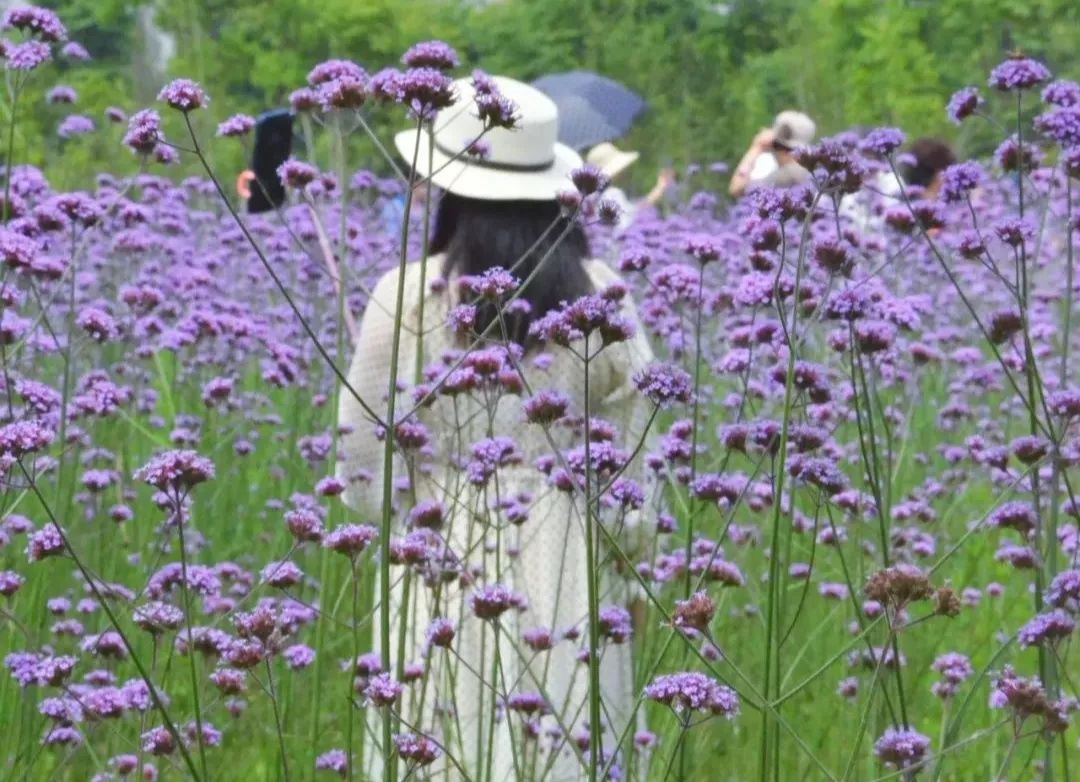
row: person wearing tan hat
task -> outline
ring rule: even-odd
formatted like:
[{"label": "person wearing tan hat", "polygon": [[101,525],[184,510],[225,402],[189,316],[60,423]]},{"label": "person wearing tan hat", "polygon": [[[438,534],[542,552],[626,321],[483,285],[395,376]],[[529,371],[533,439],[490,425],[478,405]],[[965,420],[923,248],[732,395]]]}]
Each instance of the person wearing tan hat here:
[{"label": "person wearing tan hat", "polygon": [[769,185],[776,187],[789,187],[809,181],[810,173],[798,164],[793,153],[811,145],[816,132],[816,125],[810,117],[798,111],[786,110],[777,115],[771,128],[763,129],[757,134],[736,168],[729,185],[729,194],[738,199],[752,186]]},{"label": "person wearing tan hat", "polygon": [[[394,453],[394,477],[409,482],[394,493],[395,535],[431,533],[432,550],[441,552],[427,569],[416,567],[408,606],[399,569],[391,591],[394,642],[407,632],[406,661],[426,660],[428,676],[403,694],[399,710],[404,723],[435,738],[446,751],[429,772],[432,778],[516,780],[513,721],[504,718],[489,732],[500,693],[544,692],[546,708],[558,715],[567,732],[546,763],[546,779],[582,779],[585,772],[570,742],[588,719],[588,676],[578,660],[579,644],[562,641],[564,633],[585,631],[589,612],[584,510],[575,492],[560,491],[534,464],[546,454],[567,452],[581,441],[576,427],[527,424],[522,400],[542,390],[559,391],[568,401],[567,416],[581,416],[588,406],[593,417],[611,423],[631,449],[647,432],[651,405],[636,389],[632,378],[654,358],[630,296],[621,299],[621,315],[635,332],[629,340],[592,349],[587,385],[581,362],[571,349],[537,341],[529,326],[562,304],[620,283],[618,276],[602,262],[590,260],[583,226],[564,217],[557,195],[575,189],[569,175],[583,163],[575,151],[557,142],[558,118],[554,102],[533,87],[515,80],[492,76],[501,94],[516,104],[516,128],[486,131],[474,105],[475,84],[466,79],[455,81],[456,102],[423,128],[399,132],[394,143],[408,163],[419,148],[415,174],[443,192],[436,209],[429,257],[389,271],[377,282],[364,313],[348,380],[354,391],[385,421],[396,318],[401,318],[396,385],[403,389],[395,416],[413,411],[405,421],[422,426],[428,441],[421,451]],[[342,440],[336,475],[346,484],[343,501],[363,521],[382,517],[385,441],[352,393],[341,393],[338,417]],[[635,716],[630,644],[607,644],[600,673],[603,707],[602,750],[612,750]],[[496,296],[478,299],[462,281],[481,278],[500,266],[525,283],[516,302],[503,307]],[[466,468],[475,447],[512,440],[515,458],[500,465],[495,481],[478,480]],[[521,597],[496,622],[484,620],[471,599],[500,583]],[[609,566],[600,566],[600,605],[627,605],[632,598],[628,583]],[[642,514],[621,512],[610,519],[612,534],[626,536],[627,545],[644,538]],[[452,624],[452,652],[424,639],[436,618]],[[549,628],[553,645],[541,653],[522,639],[527,629]],[[365,753],[366,778],[383,779],[381,752]],[[423,380],[432,390],[452,383],[458,390],[435,392],[421,405],[411,392]],[[637,456],[626,470],[647,487],[650,478]],[[486,149],[482,157],[461,154],[482,134]],[[378,734],[379,709],[368,709],[374,736]],[[521,352],[502,352],[506,340],[520,344]],[[373,647],[379,649],[381,631],[376,622]],[[481,348],[485,364],[468,361]],[[438,520],[417,520],[420,508]]]},{"label": "person wearing tan hat", "polygon": [[[656,206],[675,181],[674,172],[670,167],[661,170],[654,186],[645,197],[636,203],[631,201],[622,189],[612,184],[604,192],[605,199],[612,201],[619,207],[620,214],[616,229],[617,233],[625,230],[633,221],[638,209],[643,206]],[[598,167],[614,182],[619,175],[637,161],[640,155],[637,151],[623,151],[610,142],[603,142],[591,148],[586,157],[587,162]]]}]

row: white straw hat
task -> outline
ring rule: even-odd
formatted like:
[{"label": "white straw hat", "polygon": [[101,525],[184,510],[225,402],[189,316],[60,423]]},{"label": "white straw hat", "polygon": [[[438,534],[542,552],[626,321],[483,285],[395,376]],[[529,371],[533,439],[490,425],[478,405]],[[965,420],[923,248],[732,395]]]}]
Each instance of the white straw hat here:
[{"label": "white straw hat", "polygon": [[603,142],[590,149],[586,157],[588,163],[595,165],[612,179],[638,160],[641,154],[636,151],[624,151],[619,149],[613,144],[609,142]]},{"label": "white straw hat", "polygon": [[[519,121],[514,129],[495,128],[483,135],[481,142],[489,151],[481,158],[461,152],[481,136],[484,126],[477,114],[474,102],[475,91],[469,78],[454,81],[457,100],[452,107],[442,110],[435,119],[433,133],[421,129],[415,170],[422,176],[429,176],[436,186],[461,196],[485,200],[554,200],[559,192],[574,189],[568,174],[583,164],[580,156],[572,149],[557,142],[558,114],[555,103],[540,91],[513,78],[491,77],[502,94],[516,105]],[[414,129],[396,133],[395,145],[404,159],[411,164],[416,146],[418,131]],[[434,136],[433,148],[428,142]]]},{"label": "white straw hat", "polygon": [[774,121],[773,128],[775,141],[789,149],[796,150],[802,149],[811,145],[816,134],[816,126],[813,120],[807,115],[801,112],[790,110],[779,112]]}]

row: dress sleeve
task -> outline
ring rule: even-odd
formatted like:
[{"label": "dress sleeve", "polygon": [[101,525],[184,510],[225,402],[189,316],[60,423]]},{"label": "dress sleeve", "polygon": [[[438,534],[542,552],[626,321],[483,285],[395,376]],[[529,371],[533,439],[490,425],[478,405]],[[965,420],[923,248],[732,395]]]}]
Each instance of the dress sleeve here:
[{"label": "dress sleeve", "polygon": [[[342,497],[345,505],[365,517],[376,518],[381,512],[383,492],[384,441],[376,436],[376,424],[347,388],[341,387],[338,408],[338,426],[345,430],[341,437],[336,476],[347,485]],[[399,270],[393,268],[379,280],[364,311],[359,330],[357,344],[347,376],[350,385],[364,401],[367,406],[385,420],[386,416]],[[398,368],[414,366],[416,346],[415,331],[407,321],[402,324]],[[416,283],[411,265],[405,269],[405,312],[411,313]]]}]

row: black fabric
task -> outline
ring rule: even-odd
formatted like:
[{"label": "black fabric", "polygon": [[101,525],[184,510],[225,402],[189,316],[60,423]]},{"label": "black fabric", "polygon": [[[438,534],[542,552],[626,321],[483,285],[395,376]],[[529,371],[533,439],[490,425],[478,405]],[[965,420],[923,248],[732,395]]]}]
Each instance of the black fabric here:
[{"label": "black fabric", "polygon": [[251,184],[251,194],[247,206],[248,212],[253,214],[270,211],[282,205],[285,201],[286,191],[279,178],[277,168],[288,159],[292,151],[293,127],[293,114],[287,109],[265,112],[257,118],[255,129],[255,140],[251,168],[256,178]]}]

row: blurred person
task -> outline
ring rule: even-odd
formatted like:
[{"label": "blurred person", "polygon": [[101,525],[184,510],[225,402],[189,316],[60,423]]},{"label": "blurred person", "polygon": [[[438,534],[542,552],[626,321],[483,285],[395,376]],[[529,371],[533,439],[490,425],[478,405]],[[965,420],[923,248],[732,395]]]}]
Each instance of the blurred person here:
[{"label": "blurred person", "polygon": [[930,137],[922,137],[913,142],[906,154],[901,157],[900,174],[906,186],[916,186],[922,189],[923,198],[936,199],[941,185],[942,175],[945,169],[957,162],[956,156],[951,146],[942,139]]},{"label": "blurred person", "polygon": [[[866,193],[847,195],[841,201],[841,214],[846,215],[862,230],[879,230],[883,211],[888,206],[904,205],[905,190],[908,197],[932,200],[937,200],[945,169],[956,162],[956,157],[950,145],[941,139],[930,137],[923,137],[912,142],[908,149],[896,156],[896,174],[891,170],[880,171],[867,184]],[[940,228],[931,228],[926,232],[932,237],[940,235]],[[876,204],[872,203],[872,194],[878,195]]]},{"label": "blurred person", "polygon": [[[406,200],[404,192],[397,192],[384,200],[383,205],[379,212],[379,222],[388,234],[394,236],[400,236],[403,227]],[[425,214],[425,206],[431,196],[431,189],[429,183],[425,181],[417,184],[413,190],[412,202],[410,208],[410,215],[413,220]]]},{"label": "blurred person", "polygon": [[[401,704],[402,715],[439,740],[455,758],[481,760],[488,747],[492,651],[497,643],[502,675],[520,691],[545,691],[547,707],[564,716],[570,730],[580,730],[588,713],[588,677],[577,658],[579,645],[561,641],[564,632],[586,633],[588,612],[584,526],[573,494],[557,490],[533,464],[539,457],[579,446],[582,434],[573,427],[553,426],[548,433],[525,422],[520,395],[491,392],[436,394],[407,421],[423,425],[428,437],[424,469],[414,469],[396,452],[394,475],[409,477],[408,491],[395,491],[395,535],[431,531],[405,521],[419,508],[439,507],[440,562],[452,562],[460,574],[433,591],[418,580],[403,620],[401,580],[392,585],[394,628],[412,637],[405,660],[430,660],[429,697],[407,690]],[[556,195],[573,187],[569,174],[583,164],[576,152],[557,142],[558,115],[554,102],[527,84],[496,76],[498,89],[518,106],[519,127],[485,132],[491,151],[482,159],[453,154],[485,128],[471,110],[442,111],[432,129],[402,131],[395,140],[403,157],[410,160],[421,133],[417,173],[443,192],[436,206],[429,258],[386,273],[376,286],[363,316],[348,383],[385,421],[395,316],[401,316],[398,382],[403,388],[416,384],[418,367],[440,367],[439,373],[479,351],[501,366],[498,377],[519,376],[527,389],[560,391],[570,402],[568,414],[578,417],[585,409],[584,367],[570,349],[538,342],[529,327],[561,305],[621,283],[604,263],[590,259],[586,235],[580,223],[568,223]],[[633,376],[654,359],[635,307],[626,296],[617,307],[635,333],[628,341],[612,343],[590,360],[588,403],[592,416],[612,424],[631,447],[645,435],[651,405],[634,387]],[[342,393],[338,418],[344,436],[337,474],[346,486],[342,500],[363,520],[379,520],[383,508],[384,444],[367,414],[351,394]],[[635,717],[630,643],[607,644],[601,671],[605,746],[611,746]],[[491,438],[512,438],[521,461],[499,467],[495,488],[465,480],[459,454]],[[523,285],[518,305],[501,308],[491,299],[479,301],[468,323],[451,328],[461,307],[477,300],[461,283],[499,268],[509,269]],[[497,581],[524,597],[524,604],[503,614],[495,627],[474,615],[470,600]],[[515,779],[511,733],[504,719],[492,740],[493,782]],[[627,582],[606,569],[601,575],[602,606],[626,606],[632,599]],[[564,744],[552,756],[549,779],[581,779],[582,767],[574,752]],[[454,624],[453,654],[431,648],[423,639],[436,617]],[[526,629],[549,628],[553,646],[541,655],[521,639]],[[612,534],[639,535],[638,516],[621,511]],[[475,87],[466,79],[455,83],[461,103],[471,102]],[[381,756],[372,751],[366,773],[381,779]],[[512,361],[499,332],[522,349]],[[499,501],[512,501],[517,521],[501,523],[510,513]],[[413,395],[403,392],[399,412],[414,407]]]},{"label": "blurred person", "polygon": [[235,185],[237,193],[246,206],[248,213],[255,214],[271,211],[282,206],[286,200],[286,192],[278,174],[278,169],[292,154],[294,117],[290,110],[280,109],[265,112],[256,118],[254,132],[255,138],[250,167],[239,174]]},{"label": "blurred person", "polygon": [[621,174],[637,161],[640,155],[637,151],[622,151],[611,142],[604,142],[591,148],[587,154],[586,161],[598,167],[608,176],[612,183],[604,192],[604,198],[613,202],[619,207],[619,218],[616,228],[617,233],[624,231],[634,220],[639,209],[645,207],[655,207],[661,200],[675,182],[675,174],[671,168],[665,168],[660,171],[655,184],[642,200],[635,202],[631,201],[624,191],[614,183]]},{"label": "blurred person", "polygon": [[804,183],[810,179],[810,173],[796,162],[794,153],[810,145],[815,137],[816,125],[810,117],[798,111],[786,110],[777,115],[771,128],[762,129],[754,138],[750,146],[739,161],[729,185],[729,193],[736,198],[741,197],[749,188],[765,185],[777,187],[789,187]]}]

